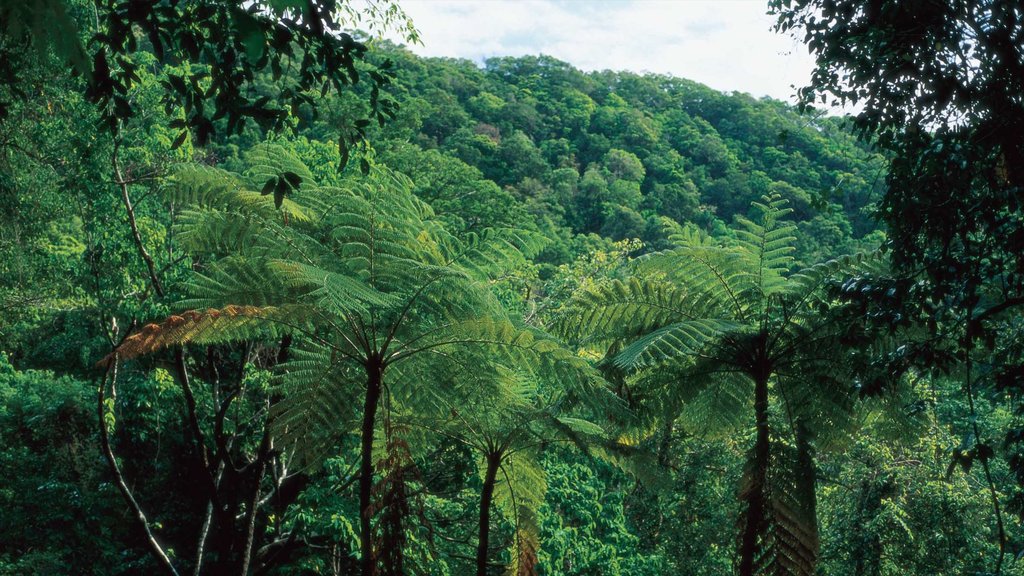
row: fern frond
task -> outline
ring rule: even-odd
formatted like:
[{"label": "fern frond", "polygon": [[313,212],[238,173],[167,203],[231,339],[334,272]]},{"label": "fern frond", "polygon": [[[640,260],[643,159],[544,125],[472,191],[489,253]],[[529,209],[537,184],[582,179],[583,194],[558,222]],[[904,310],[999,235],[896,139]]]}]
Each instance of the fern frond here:
[{"label": "fern frond", "polygon": [[695,381],[687,385],[700,387],[692,399],[684,404],[680,416],[680,420],[684,427],[697,436],[718,437],[734,434],[738,430],[749,428],[753,406],[753,382],[743,373],[712,368],[707,370],[695,369],[687,378]]},{"label": "fern frond", "polygon": [[777,195],[764,196],[761,202],[752,203],[752,209],[760,214],[756,222],[741,216],[735,218],[740,227],[735,231],[739,245],[749,254],[753,255],[757,266],[755,274],[759,292],[764,297],[774,294],[783,286],[785,276],[794,261],[792,254],[795,252],[796,233],[797,227],[784,219],[793,211],[786,207],[788,201]]},{"label": "fern frond", "polygon": [[264,228],[263,222],[248,215],[227,209],[206,208],[183,210],[179,217],[176,239],[182,249],[194,253],[215,253],[238,254],[249,253],[258,243]]},{"label": "fern frond", "polygon": [[742,320],[751,308],[758,304],[761,298],[760,285],[756,274],[757,262],[751,254],[739,249],[714,246],[687,247],[649,255],[638,260],[638,266],[643,272],[663,274],[666,280],[685,288],[693,299],[706,302],[706,306],[721,310]]},{"label": "fern frond", "polygon": [[346,358],[333,352],[328,346],[304,340],[300,345],[293,346],[290,359],[276,367],[275,386],[283,398],[271,407],[271,429],[277,448],[291,455],[294,465],[302,469],[310,469],[320,464],[337,446],[341,435],[357,426],[362,388],[360,379],[364,374],[360,366]]},{"label": "fern frond", "polygon": [[303,293],[302,299],[310,298],[317,307],[334,314],[344,314],[367,311],[371,308],[378,309],[386,309],[395,305],[399,300],[392,295],[379,292],[353,276],[325,270],[315,266],[289,260],[271,260],[267,267],[277,273],[286,285]]},{"label": "fern frond", "polygon": [[116,359],[125,360],[152,353],[163,348],[191,343],[210,344],[257,338],[275,338],[287,331],[282,322],[294,314],[294,310],[288,307],[232,306],[219,309],[210,309],[203,311],[190,311],[170,316],[162,324],[151,323],[127,338],[112,352],[99,362],[97,366],[105,366]]},{"label": "fern frond", "polygon": [[523,576],[536,574],[537,555],[540,549],[540,530],[538,521],[538,514],[547,489],[546,475],[533,451],[520,451],[510,455],[503,461],[494,491],[494,503],[502,512],[505,517],[513,520],[514,536],[507,574]]},{"label": "fern frond", "polygon": [[539,233],[513,229],[490,228],[479,233],[471,232],[459,239],[449,238],[444,244],[446,261],[464,268],[477,278],[485,280],[496,279],[529,263],[529,258],[536,255],[547,244],[547,239]]},{"label": "fern frond", "polygon": [[217,261],[206,267],[203,273],[197,273],[186,285],[187,298],[178,303],[179,308],[216,308],[228,304],[264,307],[283,302],[296,302],[296,294],[270,266],[267,260],[260,258],[248,258],[244,256],[228,256]]},{"label": "fern frond", "polygon": [[869,253],[858,253],[844,256],[805,268],[791,275],[783,292],[790,300],[801,298],[805,300],[815,295],[820,295],[822,289],[829,283],[839,280],[855,273],[882,274],[887,266],[887,258],[880,250]]},{"label": "fern frond", "polygon": [[708,247],[713,246],[713,242],[710,236],[700,228],[691,223],[686,223],[680,232],[669,235],[668,239],[672,245],[678,248],[685,248]]},{"label": "fern frond", "polygon": [[626,281],[614,280],[602,283],[574,295],[567,306],[568,311],[555,322],[555,330],[565,336],[586,341],[607,341],[612,339],[633,337],[675,322],[698,319],[707,313],[707,302],[693,298],[689,291],[674,284],[652,277],[632,277]]},{"label": "fern frond", "polygon": [[250,189],[233,174],[217,168],[195,164],[183,164],[173,167],[162,188],[164,196],[171,202],[196,208],[208,208],[226,210],[239,210],[266,218],[286,216],[291,222],[305,222],[311,220],[313,216],[309,211],[290,199],[284,199],[279,210],[275,205],[273,197]]},{"label": "fern frond", "polygon": [[635,340],[614,357],[613,362],[617,367],[625,369],[636,369],[671,360],[700,354],[711,344],[715,342],[724,334],[738,330],[743,326],[728,320],[706,318],[677,322],[652,331]]},{"label": "fern frond", "polygon": [[244,159],[248,167],[244,174],[250,186],[254,189],[260,189],[269,179],[281,176],[286,173],[293,173],[301,178],[302,186],[315,186],[315,178],[306,165],[293,153],[283,146],[267,143],[262,143],[245,152]]}]

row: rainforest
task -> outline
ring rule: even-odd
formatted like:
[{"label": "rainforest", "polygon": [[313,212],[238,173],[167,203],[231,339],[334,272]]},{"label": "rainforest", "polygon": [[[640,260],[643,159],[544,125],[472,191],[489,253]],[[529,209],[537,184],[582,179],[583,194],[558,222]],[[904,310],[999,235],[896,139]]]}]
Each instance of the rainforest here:
[{"label": "rainforest", "polygon": [[399,2],[375,0],[0,0],[0,575],[250,575],[939,576],[1024,574],[1024,5],[1014,0],[773,0],[754,6],[813,57],[814,67],[791,102],[719,90],[670,74],[586,70],[543,54],[469,59],[418,56],[411,48],[427,41]]}]

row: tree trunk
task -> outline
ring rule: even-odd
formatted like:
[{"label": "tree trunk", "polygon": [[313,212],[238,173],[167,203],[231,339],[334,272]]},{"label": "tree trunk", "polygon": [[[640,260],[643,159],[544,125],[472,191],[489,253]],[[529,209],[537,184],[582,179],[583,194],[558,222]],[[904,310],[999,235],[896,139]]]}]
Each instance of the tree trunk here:
[{"label": "tree trunk", "polygon": [[361,460],[359,484],[360,524],[360,576],[373,576],[375,568],[371,519],[371,500],[373,481],[373,462],[372,455],[376,413],[381,393],[382,377],[382,367],[379,362],[370,361],[367,365],[367,386],[361,431]]},{"label": "tree trunk", "polygon": [[751,466],[748,480],[741,494],[741,500],[748,504],[743,519],[740,538],[740,556],[737,568],[740,576],[752,576],[756,570],[754,562],[758,547],[758,541],[764,524],[767,499],[766,490],[770,451],[770,440],[768,416],[768,376],[766,374],[755,379],[755,414],[756,434],[755,443],[751,457]]},{"label": "tree trunk", "polygon": [[487,466],[481,494],[478,542],[476,561],[477,565],[477,576],[487,576],[489,544],[490,513],[497,473],[501,462],[501,453],[493,452],[487,455]]},{"label": "tree trunk", "polygon": [[811,442],[811,435],[803,419],[797,419],[795,424],[796,458],[794,473],[796,485],[796,495],[798,499],[803,523],[806,530],[806,539],[804,549],[805,559],[811,568],[817,567],[820,545],[817,520],[816,483],[817,479],[814,448]]}]

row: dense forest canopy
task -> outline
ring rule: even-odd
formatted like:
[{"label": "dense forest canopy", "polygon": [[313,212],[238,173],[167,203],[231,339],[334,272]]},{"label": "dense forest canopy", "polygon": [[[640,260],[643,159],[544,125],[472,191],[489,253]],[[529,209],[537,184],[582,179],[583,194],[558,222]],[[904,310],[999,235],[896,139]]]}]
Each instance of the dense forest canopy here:
[{"label": "dense forest canopy", "polygon": [[[1024,574],[1021,317],[1024,241],[1022,218],[1024,8],[1010,1],[902,2],[770,2],[780,29],[805,41],[818,62],[798,105],[715,90],[680,77],[619,71],[585,72],[549,56],[499,57],[482,62],[423,57],[373,34],[387,28],[418,42],[416,25],[391,1],[263,1],[0,0],[0,538],[0,574],[262,574],[767,575]],[[855,117],[839,118],[812,107],[824,97],[859,105]]]}]

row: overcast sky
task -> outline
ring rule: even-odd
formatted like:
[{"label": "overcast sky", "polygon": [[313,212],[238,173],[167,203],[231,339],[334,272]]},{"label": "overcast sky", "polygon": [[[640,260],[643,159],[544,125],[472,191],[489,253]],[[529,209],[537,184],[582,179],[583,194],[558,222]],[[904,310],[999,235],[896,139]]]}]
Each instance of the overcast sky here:
[{"label": "overcast sky", "polygon": [[605,69],[665,73],[697,81],[719,90],[747,92],[757,97],[766,95],[793,102],[794,86],[805,85],[813,63],[801,43],[771,31],[774,19],[766,14],[767,0],[400,0],[400,4],[421,32],[423,45],[410,48],[419,55],[465,58],[480,62],[491,56],[550,55],[588,71]]}]

